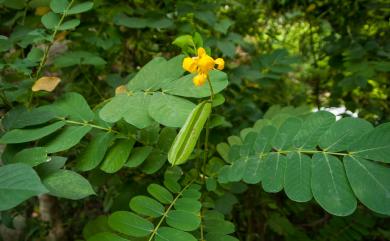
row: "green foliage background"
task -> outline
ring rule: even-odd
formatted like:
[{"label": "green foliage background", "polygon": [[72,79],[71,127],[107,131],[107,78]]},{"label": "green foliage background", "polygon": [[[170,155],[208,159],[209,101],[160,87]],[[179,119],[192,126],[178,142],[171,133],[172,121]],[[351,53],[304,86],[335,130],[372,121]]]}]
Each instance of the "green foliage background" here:
[{"label": "green foliage background", "polygon": [[[21,217],[25,219],[22,233],[14,240],[45,240],[60,222],[64,231],[56,240],[202,240],[212,241],[249,240],[389,240],[389,149],[390,129],[387,123],[390,119],[390,58],[389,25],[390,9],[386,0],[253,1],[247,0],[225,1],[140,1],[73,1],[53,0],[0,0],[0,86],[3,152],[0,173],[0,205],[2,226],[15,230]],[[218,56],[225,58],[225,74],[215,70],[211,76],[217,94],[211,119],[208,161],[204,164],[197,158],[205,153],[198,146],[187,165],[171,167],[167,161],[167,154],[178,129],[200,99],[210,96],[208,86],[192,87],[191,77],[180,68],[183,55],[193,50],[176,39],[180,36],[193,36],[195,46],[205,46],[214,58]],[[286,164],[284,159],[293,158],[282,151],[296,149],[303,163],[317,162],[318,179],[298,186],[286,186],[282,181],[289,176],[277,168],[284,167],[297,174],[297,167]],[[264,164],[264,173],[240,174],[251,162],[241,162],[246,159],[259,163],[267,159],[257,158],[259,154],[282,157],[281,167]],[[54,92],[31,93],[31,86],[40,76],[59,76],[62,81]],[[51,220],[42,219],[42,198],[33,197],[44,193],[56,196],[51,201],[57,209]],[[315,110],[332,110],[340,106],[338,117],[357,116],[362,119],[345,118],[335,122],[328,112],[311,112]],[[126,85],[132,95],[115,95],[115,87]],[[342,140],[332,151],[329,142],[338,138]],[[374,153],[361,151],[369,145],[380,150]],[[331,159],[330,174],[324,171],[327,158]],[[337,185],[328,193],[323,192],[324,185]],[[256,147],[258,139],[266,147],[260,152]],[[334,182],[329,181],[333,170],[338,174]],[[311,134],[310,139],[301,128],[301,124]],[[208,178],[197,180],[199,173]],[[299,145],[305,139],[311,145]],[[347,133],[342,139],[337,133]]]}]

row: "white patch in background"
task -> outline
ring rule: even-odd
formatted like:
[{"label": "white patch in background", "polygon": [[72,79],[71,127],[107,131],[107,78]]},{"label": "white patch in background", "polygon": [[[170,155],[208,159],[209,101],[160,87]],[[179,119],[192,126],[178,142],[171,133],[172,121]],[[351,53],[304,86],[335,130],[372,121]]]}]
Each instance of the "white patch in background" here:
[{"label": "white patch in background", "polygon": [[[341,107],[328,107],[330,108],[321,107],[320,111],[321,110],[324,110],[330,112],[336,116],[336,120],[337,120],[341,119],[343,114],[349,115],[349,116],[357,118],[358,116],[358,112],[350,112],[352,111],[345,109],[347,108],[343,106]],[[318,108],[316,108],[312,110],[314,111],[312,112],[317,112],[318,110]]]}]

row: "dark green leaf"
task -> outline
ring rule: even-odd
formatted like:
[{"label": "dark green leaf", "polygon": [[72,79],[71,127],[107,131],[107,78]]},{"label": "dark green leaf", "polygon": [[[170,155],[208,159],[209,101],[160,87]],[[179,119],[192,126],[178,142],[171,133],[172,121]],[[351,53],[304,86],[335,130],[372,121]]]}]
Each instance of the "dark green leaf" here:
[{"label": "dark green leaf", "polygon": [[[42,15],[41,21],[45,28],[50,29],[54,29],[59,24],[60,20],[59,16],[56,14],[52,12],[48,12],[48,13],[43,16]],[[53,2],[55,2],[54,0]]]},{"label": "dark green leaf", "polygon": [[390,123],[386,123],[379,126],[362,136],[361,138],[351,145],[350,150],[352,155],[357,157],[361,157],[372,160],[381,162],[390,163]]},{"label": "dark green leaf", "polygon": [[129,205],[132,210],[139,214],[152,217],[159,217],[163,215],[165,207],[155,200],[146,196],[137,196],[133,198],[132,198]]},{"label": "dark green leaf", "polygon": [[48,153],[53,153],[63,151],[68,149],[78,144],[83,137],[93,128],[89,126],[67,126],[56,136],[51,139],[45,146],[46,149]]},{"label": "dark green leaf", "polygon": [[12,160],[13,163],[24,163],[29,165],[33,167],[42,163],[50,160],[48,157],[47,153],[46,148],[40,147],[34,147],[32,148],[27,148],[15,154],[15,155]]},{"label": "dark green leaf", "polygon": [[88,2],[83,2],[75,5],[70,8],[67,12],[67,14],[77,14],[85,12],[91,10],[93,7],[94,3],[92,2],[86,1]]},{"label": "dark green leaf", "polygon": [[314,198],[325,210],[334,215],[341,216],[346,216],[351,214],[356,208],[357,203],[347,180],[344,168],[340,160],[334,156],[322,153],[323,154],[314,154],[312,161],[312,172],[311,185]]},{"label": "dark green leaf", "polygon": [[89,241],[129,241],[129,240],[122,237],[116,234],[108,232],[101,232],[103,233],[99,233],[93,236],[86,240]]},{"label": "dark green leaf", "polygon": [[50,8],[56,13],[61,13],[65,12],[65,11],[67,8],[69,4],[68,0],[54,0],[50,2]]},{"label": "dark green leaf", "polygon": [[83,96],[77,93],[69,92],[64,95],[53,104],[54,110],[58,116],[65,117],[75,121],[85,122],[92,121],[95,117],[87,102]]},{"label": "dark green leaf", "polygon": [[65,125],[65,122],[60,121],[50,124],[50,125],[39,128],[29,129],[15,129],[5,133],[0,139],[0,143],[8,144],[21,143],[33,141],[39,139],[48,135],[56,131],[61,128]]},{"label": "dark green leaf", "polygon": [[[187,97],[201,98],[210,96],[210,91],[209,86],[207,83],[203,85],[198,87],[193,84],[192,80],[195,75],[193,74],[189,74],[178,79],[169,82],[162,88],[164,92],[169,94]],[[210,78],[214,92],[215,94],[220,92],[227,87],[228,83],[228,79],[226,73],[219,71],[215,70],[210,72]]]},{"label": "dark green leaf", "polygon": [[159,93],[155,93],[152,97],[149,106],[149,115],[156,121],[161,124],[165,126],[172,127],[182,127],[191,111],[195,108],[195,104],[185,99],[165,94]]},{"label": "dark green leaf", "polygon": [[116,231],[130,236],[137,237],[144,237],[151,233],[154,227],[154,225],[149,221],[133,213],[125,211],[118,211],[109,216],[108,223],[111,228]]},{"label": "dark green leaf", "polygon": [[78,19],[74,19],[66,21],[65,22],[61,24],[57,29],[62,31],[76,28],[80,23],[80,20]]},{"label": "dark green leaf", "polygon": [[103,159],[106,152],[109,147],[114,139],[114,134],[110,132],[103,132],[95,135],[82,154],[78,160],[77,166],[76,166],[78,170],[83,171],[88,171],[93,169],[98,166]]},{"label": "dark green leaf", "polygon": [[114,173],[121,169],[127,160],[135,143],[135,139],[118,139],[108,152],[101,166],[101,170],[108,173]]},{"label": "dark green leaf", "polygon": [[165,241],[169,240],[170,241],[197,241],[197,240],[194,236],[189,233],[185,232],[175,229],[167,227],[162,227],[158,229],[155,241]]},{"label": "dark green leaf", "polygon": [[196,230],[199,226],[201,222],[200,215],[200,213],[195,213],[182,210],[171,210],[167,215],[166,221],[168,225],[174,228],[185,231],[192,231]]},{"label": "dark green leaf", "polygon": [[344,163],[348,179],[354,193],[361,202],[373,211],[386,215],[390,215],[390,168],[383,165],[360,158],[346,156],[344,159]]},{"label": "dark green leaf", "polygon": [[16,164],[11,164],[0,167],[0,211],[6,210],[12,208],[16,206],[25,200],[33,196],[41,194],[47,192],[47,190],[42,184],[38,176],[34,170],[29,166],[25,164],[18,163]]},{"label": "dark green leaf", "polygon": [[148,193],[158,200],[159,201],[164,204],[169,204],[173,201],[173,197],[171,193],[165,188],[160,185],[156,184],[150,184],[147,189]]},{"label": "dark green leaf", "polygon": [[95,193],[90,184],[88,180],[83,177],[75,172],[67,170],[60,170],[54,173],[53,173],[46,177],[43,181],[44,184],[50,192],[50,194],[59,197],[75,200],[81,199],[86,197]]},{"label": "dark green leaf", "polygon": [[318,145],[318,141],[320,137],[325,131],[329,129],[331,125],[335,122],[335,116],[329,112],[324,111],[320,111],[310,115],[302,124],[302,128],[299,131],[295,137],[294,142],[295,146],[300,148],[307,149],[313,148]]},{"label": "dark green leaf", "polygon": [[142,164],[145,160],[151,153],[153,149],[153,147],[148,146],[145,146],[141,147],[136,147],[133,149],[131,154],[128,160],[125,165],[127,167],[132,167],[130,168],[136,167]]},{"label": "dark green leaf", "polygon": [[327,151],[336,152],[348,150],[348,147],[360,137],[364,134],[372,130],[373,129],[372,125],[368,122],[364,120],[356,118],[343,118],[336,122],[331,126],[329,130],[324,133],[319,140],[319,144],[321,148]]},{"label": "dark green leaf", "polygon": [[312,196],[311,189],[311,161],[310,157],[299,152],[293,152],[288,155],[286,161],[286,167],[284,175],[284,188],[287,195],[290,199],[299,202],[305,202],[311,200]]},{"label": "dark green leaf", "polygon": [[151,96],[143,93],[138,93],[133,95],[121,94],[116,96],[107,104],[100,110],[99,115],[103,120],[112,123],[116,122],[123,118],[127,122],[139,128],[145,128],[153,123],[153,119],[149,115],[148,111],[148,107],[150,102]]}]

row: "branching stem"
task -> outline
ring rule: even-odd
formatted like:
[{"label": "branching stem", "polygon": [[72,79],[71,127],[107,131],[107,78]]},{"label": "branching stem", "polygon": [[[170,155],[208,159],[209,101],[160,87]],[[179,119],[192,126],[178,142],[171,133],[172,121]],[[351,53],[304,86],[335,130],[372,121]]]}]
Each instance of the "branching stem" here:
[{"label": "branching stem", "polygon": [[176,202],[183,193],[184,191],[188,189],[195,180],[193,180],[188,184],[179,192],[175,198],[171,203],[167,209],[165,211],[159,222],[153,230],[148,240],[149,241],[151,241],[157,234],[157,232],[160,227],[167,216],[169,212],[172,208]]}]

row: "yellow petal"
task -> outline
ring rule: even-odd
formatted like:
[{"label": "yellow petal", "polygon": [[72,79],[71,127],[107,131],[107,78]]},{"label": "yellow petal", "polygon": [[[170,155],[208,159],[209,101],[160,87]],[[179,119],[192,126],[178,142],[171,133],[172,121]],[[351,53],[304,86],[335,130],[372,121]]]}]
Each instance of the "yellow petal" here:
[{"label": "yellow petal", "polygon": [[206,55],[206,52],[204,48],[200,47],[199,49],[198,47],[197,53],[199,57],[204,57],[202,56]]},{"label": "yellow petal", "polygon": [[120,94],[127,93],[128,90],[126,86],[124,85],[118,85],[120,86],[116,87],[115,92],[116,95]]},{"label": "yellow petal", "polygon": [[206,74],[210,71],[214,69],[214,65],[215,65],[214,59],[209,56],[206,54],[205,54],[198,60],[198,64],[199,70],[200,72]]},{"label": "yellow petal", "polygon": [[182,66],[185,70],[192,73],[196,72],[196,60],[190,57],[185,57],[187,58],[184,58]]},{"label": "yellow petal", "polygon": [[44,76],[46,77],[42,77],[37,80],[32,87],[32,91],[34,92],[42,90],[50,92],[52,92],[60,82],[61,80],[60,78],[56,77],[48,77]]},{"label": "yellow petal", "polygon": [[216,66],[217,64],[217,69],[219,70],[223,70],[224,68],[224,64],[225,64],[223,59],[221,58],[217,58],[215,61]]},{"label": "yellow petal", "polygon": [[207,75],[205,74],[200,74],[196,75],[193,79],[193,82],[195,86],[199,86],[203,85],[206,81]]}]

